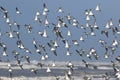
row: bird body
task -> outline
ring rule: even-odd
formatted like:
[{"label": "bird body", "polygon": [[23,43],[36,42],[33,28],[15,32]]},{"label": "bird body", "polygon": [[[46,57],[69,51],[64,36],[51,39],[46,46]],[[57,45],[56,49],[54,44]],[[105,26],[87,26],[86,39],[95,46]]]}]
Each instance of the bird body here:
[{"label": "bird body", "polygon": [[49,73],[51,72],[51,70],[48,66],[46,72]]}]

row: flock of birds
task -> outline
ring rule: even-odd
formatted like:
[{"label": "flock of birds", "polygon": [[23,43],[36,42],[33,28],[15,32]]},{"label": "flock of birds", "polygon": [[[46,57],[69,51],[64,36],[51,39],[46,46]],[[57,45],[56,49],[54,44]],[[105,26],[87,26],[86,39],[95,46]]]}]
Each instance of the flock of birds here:
[{"label": "flock of birds", "polygon": [[[0,19],[4,21],[8,26],[9,31],[5,32],[2,31],[2,27],[0,30],[0,51],[2,52],[0,57],[6,57],[10,63],[9,56],[9,55],[13,55],[14,59],[15,60],[16,60],[18,66],[23,70],[24,70],[24,65],[22,65],[22,60],[26,60],[28,63],[29,65],[31,62],[30,57],[36,55],[40,56],[40,58],[42,61],[46,61],[48,60],[50,55],[55,56],[59,56],[60,52],[58,52],[59,48],[60,46],[61,48],[66,50],[66,53],[61,53],[69,57],[70,56],[72,56],[74,54],[78,56],[80,56],[80,58],[84,57],[89,59],[90,60],[94,60],[92,59],[99,60],[101,55],[96,49],[97,45],[93,47],[92,47],[88,50],[84,49],[81,44],[85,44],[88,38],[89,39],[91,36],[93,39],[100,38],[97,44],[101,46],[99,47],[102,48],[102,53],[104,50],[104,58],[107,59],[108,59],[114,56],[116,53],[119,47],[119,42],[120,42],[119,38],[120,32],[120,20],[119,20],[117,25],[113,24],[113,22],[112,18],[108,20],[104,27],[100,27],[97,23],[97,20],[96,15],[98,15],[102,11],[99,4],[93,9],[87,9],[84,11],[85,21],[85,25],[78,22],[80,21],[69,13],[67,15],[63,16],[64,13],[65,15],[65,12],[62,7],[59,7],[57,11],[58,15],[56,21],[58,22],[52,22],[52,21],[49,17],[50,10],[49,9],[44,2],[42,12],[41,14],[39,11],[36,11],[33,22],[34,21],[39,24],[41,31],[39,31],[35,33],[33,31],[34,27],[32,25],[28,24],[21,24],[17,23],[17,21],[12,22],[12,20],[9,14],[9,11],[2,6],[0,6]],[[30,35],[37,33],[43,42],[44,43],[39,43],[39,39],[35,38],[35,36],[32,36],[32,38],[33,39],[31,43],[34,49],[34,51],[33,51],[24,45],[24,43],[22,39],[23,37],[21,36],[22,32],[21,29],[25,29],[23,30],[28,32],[26,33]],[[17,47],[20,51],[24,51],[24,54],[22,54],[13,48],[12,52],[8,52],[8,47],[11,47],[12,50],[12,45],[8,45],[2,40],[3,38],[3,36],[7,36],[10,39],[14,41]],[[65,80],[72,80],[71,77],[73,73],[74,64],[72,64],[72,61],[68,61],[70,62],[66,66],[70,69],[66,72],[65,73]],[[111,63],[115,72],[115,76],[118,78],[120,78],[120,69],[117,67],[116,66],[113,60],[111,60]],[[13,72],[12,65],[10,64],[8,64],[8,70],[10,74],[11,77],[12,75],[12,70]],[[73,32],[75,28],[81,32],[81,34],[73,35],[72,30]],[[23,13],[16,6],[16,14],[19,15],[25,14]],[[82,61],[86,66],[87,67],[89,67],[89,63],[83,58]],[[30,71],[35,73],[36,75],[37,73],[37,69],[33,68],[31,68]],[[110,40],[109,39],[112,35],[113,39],[111,43],[107,41],[106,40],[106,39]],[[48,67],[46,71],[46,72],[50,73],[52,72],[49,66]],[[118,55],[119,56],[114,59],[119,62],[120,62],[120,56]],[[54,59],[52,66],[53,67],[57,66],[56,65]],[[75,36],[79,37],[79,41],[78,39],[73,39],[74,35]],[[45,66],[41,63],[38,63],[39,66],[43,67]],[[59,77],[56,77],[56,80],[59,80]],[[90,80],[89,78],[85,79],[86,80]],[[72,50],[75,53],[71,53]],[[31,36],[25,36],[27,37],[31,37]],[[1,59],[0,61],[2,62],[3,60]],[[86,48],[88,44],[86,44]],[[104,37],[104,39],[101,38]],[[98,37],[101,36],[103,37]]]}]

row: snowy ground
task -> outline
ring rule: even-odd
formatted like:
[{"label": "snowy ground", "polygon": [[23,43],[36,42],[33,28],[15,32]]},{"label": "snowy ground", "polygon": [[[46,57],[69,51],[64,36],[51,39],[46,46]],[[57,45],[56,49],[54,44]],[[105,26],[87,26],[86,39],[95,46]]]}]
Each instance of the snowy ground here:
[{"label": "snowy ground", "polygon": [[[59,80],[65,80],[65,71],[69,70],[68,69],[66,66],[66,64],[69,62],[56,62],[55,61],[56,65],[57,66],[53,67],[49,65],[53,62],[52,61],[46,62],[45,63],[43,68],[42,68],[38,66],[37,65],[38,62],[34,61],[32,61],[31,64],[29,64],[25,62],[22,63],[23,65],[24,70],[22,70],[17,66],[15,62],[11,63],[12,65],[13,72],[12,74],[12,78],[9,77],[8,66],[6,66],[10,63],[6,62],[3,63],[2,61],[0,64],[0,80],[28,80],[57,80],[56,77],[59,77]],[[107,71],[110,80],[116,80],[114,75],[115,75],[114,71],[112,67],[112,64],[111,63],[95,62],[90,62],[89,64],[89,68],[86,68],[84,64],[81,62],[71,62],[75,65],[72,77],[72,79],[77,80],[84,80],[84,77],[89,77],[93,80],[105,80],[105,77],[103,77]],[[37,74],[30,72],[30,70],[31,68],[35,68],[37,70]],[[51,73],[47,73],[46,70],[48,66],[50,67],[51,71]],[[95,69],[92,67],[97,66],[97,68]],[[116,65],[116,66],[120,67],[120,65]],[[44,63],[43,61],[42,63]]]},{"label": "snowy ground", "polygon": [[[56,80],[56,78],[52,76],[48,77],[30,77],[28,78],[23,76],[21,77],[15,77],[11,79],[12,78],[3,77],[0,79],[7,80]],[[75,75],[74,80],[85,80],[83,78],[77,77]],[[100,78],[94,78],[91,80],[104,80],[106,79]],[[65,80],[64,77],[59,76],[62,77],[58,80]],[[108,80],[115,80],[117,79],[111,78]]]}]

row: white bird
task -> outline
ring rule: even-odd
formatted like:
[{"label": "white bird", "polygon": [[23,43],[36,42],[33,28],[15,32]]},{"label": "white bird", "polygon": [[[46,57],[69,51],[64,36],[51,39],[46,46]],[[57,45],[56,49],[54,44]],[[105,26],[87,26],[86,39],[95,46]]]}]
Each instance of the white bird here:
[{"label": "white bird", "polygon": [[11,64],[10,63],[7,65],[8,67],[9,76],[12,77],[12,72],[13,72]]},{"label": "white bird", "polygon": [[32,44],[34,45],[35,49],[39,49],[37,47],[37,41],[36,43],[35,39],[33,39]]},{"label": "white bird", "polygon": [[3,56],[7,56],[7,52],[5,51],[3,51],[2,54]]},{"label": "white bird", "polygon": [[83,36],[80,36],[80,41],[84,41],[84,40]]},{"label": "white bird", "polygon": [[9,24],[10,24],[10,18],[8,16],[6,19],[6,23]]},{"label": "white bird", "polygon": [[52,67],[55,67],[56,65],[54,60],[52,63]]},{"label": "white bird", "polygon": [[69,24],[71,24],[72,17],[71,17],[70,13],[66,16],[65,16],[67,19]]},{"label": "white bird", "polygon": [[59,7],[57,12],[59,13],[63,13],[64,11],[63,12],[62,7]]},{"label": "white bird", "polygon": [[49,26],[49,22],[47,16],[45,18],[44,26],[47,27]]},{"label": "white bird", "polygon": [[72,75],[73,74],[70,68],[67,72],[68,75]]},{"label": "white bird", "polygon": [[35,16],[34,20],[37,21],[38,21],[38,16]]},{"label": "white bird", "polygon": [[87,15],[89,15],[89,11],[86,9],[84,14]]},{"label": "white bird", "polygon": [[28,53],[32,54],[32,52],[27,48],[25,48],[25,52]]},{"label": "white bird", "polygon": [[77,21],[74,17],[73,19],[73,23],[76,23]]},{"label": "white bird", "polygon": [[40,12],[38,11],[37,11],[35,16],[40,16]]},{"label": "white bird", "polygon": [[98,3],[95,9],[97,11],[101,11],[99,4]]},{"label": "white bird", "polygon": [[51,70],[48,66],[46,72],[49,73],[51,72]]},{"label": "white bird", "polygon": [[38,21],[38,16],[40,16],[40,12],[37,11],[34,18],[35,21]]},{"label": "white bird", "polygon": [[12,72],[12,70],[13,69],[9,68],[9,72]]},{"label": "white bird", "polygon": [[113,23],[111,18],[109,21],[109,25],[112,26],[113,26]]},{"label": "white bird", "polygon": [[17,43],[18,48],[23,49],[25,48],[21,40],[19,40],[15,43]]},{"label": "white bird", "polygon": [[11,67],[8,69],[10,77],[12,77],[12,73],[13,71]]},{"label": "white bird", "polygon": [[43,31],[39,31],[38,34],[45,38],[48,37],[46,30],[45,28]]},{"label": "white bird", "polygon": [[48,54],[45,54],[45,57],[46,59],[49,58]]},{"label": "white bird", "polygon": [[43,11],[42,15],[46,16],[47,14],[47,12]]},{"label": "white bird", "polygon": [[44,60],[47,58],[43,55],[42,55],[41,60],[45,61]]},{"label": "white bird", "polygon": [[43,5],[43,10],[42,15],[45,16],[47,15],[47,12],[49,12],[48,7],[47,9],[45,2]]},{"label": "white bird", "polygon": [[58,22],[56,26],[56,27],[60,28],[62,23],[59,21]]},{"label": "white bird", "polygon": [[35,68],[31,68],[30,71],[35,73],[36,74],[37,74],[37,70]]},{"label": "white bird", "polygon": [[117,47],[119,44],[117,39],[114,39],[112,43],[113,46]]},{"label": "white bird", "polygon": [[86,22],[85,26],[88,27],[90,26],[88,22]]},{"label": "white bird", "polygon": [[66,55],[69,56],[71,55],[71,51],[70,53],[69,49],[67,49]]},{"label": "white bird", "polygon": [[41,54],[41,50],[37,48],[36,51],[36,53]]},{"label": "white bird", "polygon": [[95,18],[93,28],[98,29],[99,29],[99,28],[96,22],[96,20]]},{"label": "white bird", "polygon": [[21,14],[21,13],[17,7],[16,8],[16,14]]},{"label": "white bird", "polygon": [[3,13],[3,17],[5,20],[8,16],[8,13]]},{"label": "white bird", "polygon": [[106,43],[104,40],[100,39],[99,42],[103,47]]},{"label": "white bird", "polygon": [[55,51],[56,49],[53,47],[51,47],[51,51]]},{"label": "white bird", "polygon": [[72,22],[73,21],[72,25],[76,27],[78,27],[78,23],[79,24],[77,20],[74,18],[73,18]]},{"label": "white bird", "polygon": [[72,68],[75,66],[73,64],[70,60],[67,65],[67,67]]},{"label": "white bird", "polygon": [[44,29],[42,37],[43,36],[44,37],[48,37],[47,34],[46,29]]},{"label": "white bird", "polygon": [[95,53],[97,51],[93,48],[91,48],[90,51],[90,53]]},{"label": "white bird", "polygon": [[109,22],[107,22],[105,26],[105,28],[110,29],[111,28]]},{"label": "white bird", "polygon": [[67,36],[71,36],[71,31],[69,30],[68,29]]},{"label": "white bird", "polygon": [[93,32],[89,33],[93,36],[95,36],[95,33]]},{"label": "white bird", "polygon": [[119,79],[120,77],[120,69],[116,67],[114,67],[115,75],[115,77]]},{"label": "white bird", "polygon": [[71,80],[71,78],[72,80],[71,75],[69,75],[66,71],[65,73],[65,80]]},{"label": "white bird", "polygon": [[89,15],[90,16],[94,16],[93,11],[92,13],[92,9],[90,9],[89,12],[88,16]]},{"label": "white bird", "polygon": [[77,40],[72,40],[73,44],[78,46],[79,44]]},{"label": "white bird", "polygon": [[7,34],[9,38],[14,38],[12,31],[11,30],[8,32],[5,33]]},{"label": "white bird", "polygon": [[106,60],[107,58],[108,60],[109,56],[107,52],[105,52],[104,57]]},{"label": "white bird", "polygon": [[58,44],[56,40],[54,41],[54,45],[52,46],[57,47],[58,47]]},{"label": "white bird", "polygon": [[3,49],[2,55],[4,56],[8,56],[7,53],[7,46],[4,44],[0,42],[0,45]]},{"label": "white bird", "polygon": [[43,5],[43,11],[48,12],[49,12],[49,11],[45,3]]},{"label": "white bird", "polygon": [[89,21],[90,20],[90,16],[88,15],[86,15],[86,19],[84,20]]},{"label": "white bird", "polygon": [[69,46],[67,39],[65,42],[65,48],[67,48],[68,50]]}]

